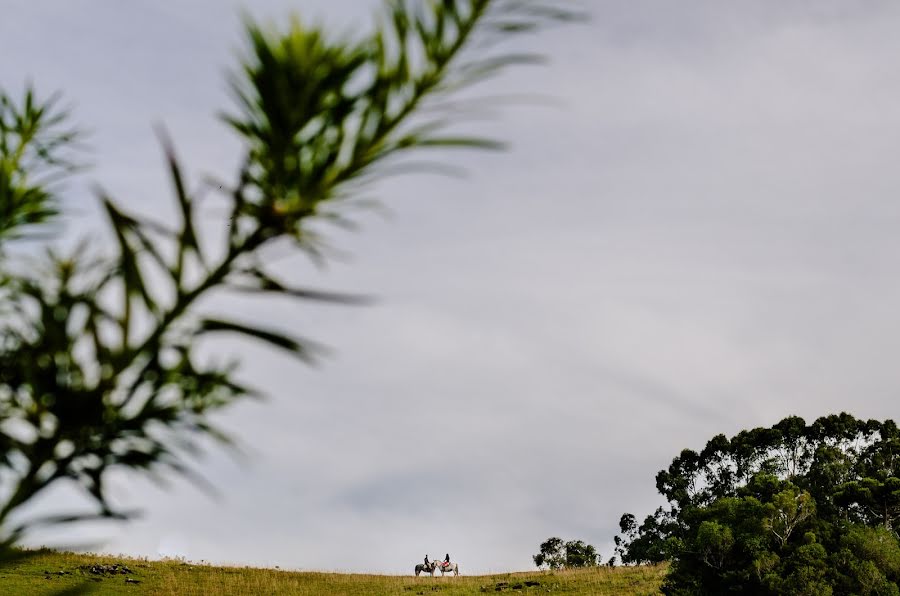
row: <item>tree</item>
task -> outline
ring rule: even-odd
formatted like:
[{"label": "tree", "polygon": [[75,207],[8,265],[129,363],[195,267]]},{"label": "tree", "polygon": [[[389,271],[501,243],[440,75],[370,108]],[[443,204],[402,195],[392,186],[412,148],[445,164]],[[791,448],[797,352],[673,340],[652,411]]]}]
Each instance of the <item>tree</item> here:
[{"label": "tree", "polygon": [[537,567],[555,570],[565,568],[588,567],[598,565],[598,556],[595,547],[580,540],[565,541],[557,537],[551,537],[542,543],[538,554],[534,555],[533,559]]},{"label": "tree", "polygon": [[598,555],[594,546],[585,543],[581,540],[574,540],[566,543],[565,547],[566,561],[566,568],[592,567],[598,565]]},{"label": "tree", "polygon": [[[288,244],[315,259],[325,258],[322,224],[347,224],[347,212],[365,186],[400,167],[414,166],[406,156],[435,148],[498,149],[499,143],[458,131],[465,114],[434,101],[480,81],[510,64],[535,62],[533,55],[503,53],[490,44],[574,15],[544,0],[464,0],[437,2],[389,0],[381,28],[362,40],[341,40],[295,20],[284,30],[269,30],[248,22],[246,55],[229,80],[236,107],[221,119],[244,142],[243,166],[233,176],[212,186],[229,215],[219,223],[222,243],[200,235],[197,225],[197,193],[165,132],[159,133],[180,221],[173,224],[127,212],[111,195],[98,192],[116,245],[111,254],[84,244],[64,255],[50,249],[37,267],[8,251],[10,242],[38,230],[58,213],[58,182],[77,165],[71,158],[78,139],[66,112],[28,90],[18,103],[0,89],[0,330],[0,547],[12,546],[31,526],[102,517],[127,517],[109,503],[104,481],[112,468],[191,474],[186,458],[204,437],[227,443],[230,439],[211,423],[210,415],[257,392],[235,380],[236,362],[202,362],[195,346],[204,339],[226,333],[264,342],[307,362],[317,357],[317,344],[236,317],[203,312],[200,301],[213,293],[231,292],[355,304],[360,298],[289,285],[280,279],[262,252],[274,243]],[[64,480],[76,483],[92,498],[97,510],[24,520],[15,515],[38,495]]]},{"label": "tree", "polygon": [[564,568],[566,563],[565,541],[557,537],[550,537],[540,545],[539,553],[533,556],[533,560],[538,568],[547,568],[553,570]]},{"label": "tree", "polygon": [[893,421],[857,420],[847,414],[824,417],[809,425],[796,416],[788,418],[771,427],[742,431],[730,439],[721,434],[710,440],[702,451],[685,450],[657,475],[657,487],[670,503],[639,525],[632,514],[622,515],[616,550],[624,564],[670,560],[669,572],[662,588],[665,594],[900,594],[900,543],[892,525],[900,514],[899,433]]},{"label": "tree", "polygon": [[768,508],[764,523],[764,527],[776,537],[782,547],[787,544],[794,530],[815,513],[815,502],[810,494],[805,491],[800,492],[794,487],[789,487],[774,496]]},{"label": "tree", "polygon": [[657,564],[669,559],[677,543],[672,537],[675,529],[671,526],[675,522],[670,513],[659,507],[653,515],[647,516],[642,524],[638,526],[634,515],[629,513],[623,514],[619,523],[621,534],[614,537],[615,551],[621,562],[626,565],[639,564]]}]

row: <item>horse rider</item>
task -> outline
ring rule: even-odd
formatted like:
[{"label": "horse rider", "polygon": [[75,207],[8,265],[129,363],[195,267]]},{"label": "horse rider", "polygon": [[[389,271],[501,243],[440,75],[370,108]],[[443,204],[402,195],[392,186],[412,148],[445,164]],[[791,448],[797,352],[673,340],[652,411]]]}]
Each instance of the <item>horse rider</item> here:
[{"label": "horse rider", "polygon": [[430,564],[427,553],[424,558],[424,562],[425,568],[429,568],[431,564]]},{"label": "horse rider", "polygon": [[445,556],[445,558],[442,564],[445,567],[449,566],[450,562],[450,558],[448,552]]}]

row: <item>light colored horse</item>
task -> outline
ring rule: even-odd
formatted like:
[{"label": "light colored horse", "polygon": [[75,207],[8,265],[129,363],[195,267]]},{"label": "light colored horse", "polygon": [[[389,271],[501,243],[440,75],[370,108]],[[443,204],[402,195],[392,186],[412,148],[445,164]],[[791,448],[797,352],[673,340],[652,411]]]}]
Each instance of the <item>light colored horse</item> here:
[{"label": "light colored horse", "polygon": [[442,577],[447,573],[452,572],[454,576],[458,576],[459,572],[457,563],[453,562],[448,563],[450,564],[444,565],[438,562],[437,568],[441,573]]},{"label": "light colored horse", "polygon": [[423,563],[418,563],[415,567],[415,576],[417,577],[423,572],[427,572],[433,577],[436,570],[437,565],[437,561],[431,561],[427,566]]}]

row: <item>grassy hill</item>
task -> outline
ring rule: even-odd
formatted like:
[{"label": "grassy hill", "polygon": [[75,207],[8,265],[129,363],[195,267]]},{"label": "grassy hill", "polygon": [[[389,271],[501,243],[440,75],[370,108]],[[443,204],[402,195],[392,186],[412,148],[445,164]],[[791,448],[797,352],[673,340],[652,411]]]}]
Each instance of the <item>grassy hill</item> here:
[{"label": "grassy hill", "polygon": [[618,568],[601,568],[552,572],[528,572],[485,576],[435,577],[392,576],[283,571],[276,569],[221,567],[192,564],[181,561],[153,561],[110,556],[95,556],[42,550],[33,552],[28,559],[0,569],[0,594],[13,596],[50,595],[81,584],[93,590],[89,593],[100,595],[163,595],[167,594],[202,595],[308,595],[337,594],[358,596],[385,594],[410,596],[415,595],[458,596],[482,594],[580,594],[622,596],[656,595],[664,572],[664,567]]}]

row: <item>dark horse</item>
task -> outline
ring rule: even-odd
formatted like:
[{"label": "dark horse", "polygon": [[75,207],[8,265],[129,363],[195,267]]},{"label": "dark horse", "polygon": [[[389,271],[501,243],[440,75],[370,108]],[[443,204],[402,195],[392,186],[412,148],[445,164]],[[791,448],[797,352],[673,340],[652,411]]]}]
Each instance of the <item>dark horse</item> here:
[{"label": "dark horse", "polygon": [[422,572],[427,572],[433,577],[437,566],[437,562],[432,562],[427,565],[420,563],[415,566],[415,574],[417,578]]}]

